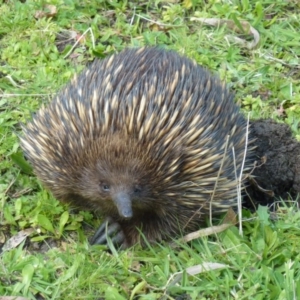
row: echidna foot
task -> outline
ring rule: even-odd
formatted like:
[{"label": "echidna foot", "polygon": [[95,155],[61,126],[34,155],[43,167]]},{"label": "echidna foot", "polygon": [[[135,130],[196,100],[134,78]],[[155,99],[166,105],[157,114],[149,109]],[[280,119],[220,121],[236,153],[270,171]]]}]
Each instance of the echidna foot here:
[{"label": "echidna foot", "polygon": [[100,226],[90,241],[91,245],[107,245],[108,243],[108,238],[110,238],[113,244],[117,246],[121,246],[121,248],[126,248],[126,244],[124,232],[121,229],[121,228],[120,224],[116,222],[110,217],[109,217],[105,219],[105,220]]}]

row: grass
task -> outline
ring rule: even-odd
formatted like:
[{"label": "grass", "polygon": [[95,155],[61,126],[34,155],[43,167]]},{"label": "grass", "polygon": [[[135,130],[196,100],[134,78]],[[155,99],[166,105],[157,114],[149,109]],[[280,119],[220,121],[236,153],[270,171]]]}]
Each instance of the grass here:
[{"label": "grass", "polygon": [[[189,244],[174,248],[166,244],[152,246],[144,250],[137,246],[129,250],[117,252],[113,248],[110,254],[102,246],[90,246],[86,238],[99,223],[89,212],[73,212],[53,198],[39,183],[22,160],[17,136],[20,132],[20,123],[25,121],[44,103],[48,103],[54,93],[96,57],[103,57],[129,46],[162,45],[194,59],[200,64],[219,74],[236,93],[236,101],[240,103],[244,112],[251,112],[251,118],[270,117],[290,125],[296,137],[300,139],[299,123],[300,119],[300,37],[299,33],[300,5],[297,0],[285,1],[278,0],[208,1],[187,0],[181,1],[107,1],[103,0],[77,1],[66,0],[40,1],[20,1],[9,0],[1,2],[0,11],[0,191],[0,244],[4,244],[9,238],[26,228],[34,229],[34,233],[20,244],[2,252],[0,258],[0,296],[21,296],[31,299],[284,299],[297,299],[300,295],[300,256],[299,252],[300,230],[300,211],[294,207],[287,207],[277,211],[275,222],[272,212],[262,207],[254,214],[244,210],[243,236],[238,235],[238,229],[233,227],[215,236],[196,240]],[[239,28],[242,20],[248,21],[259,33],[260,41],[256,48],[248,49],[231,40],[237,34],[225,25],[211,27],[197,21],[191,21],[191,17],[229,19]],[[225,267],[189,276],[187,268],[205,263],[220,263]],[[251,41],[250,36],[245,33],[244,38]]]}]

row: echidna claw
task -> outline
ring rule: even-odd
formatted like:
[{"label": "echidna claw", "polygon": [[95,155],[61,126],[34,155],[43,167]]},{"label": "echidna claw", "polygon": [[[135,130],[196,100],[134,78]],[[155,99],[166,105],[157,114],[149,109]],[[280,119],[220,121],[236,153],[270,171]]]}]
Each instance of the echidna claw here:
[{"label": "echidna claw", "polygon": [[91,237],[90,243],[93,245],[107,245],[108,243],[108,237],[111,238],[113,244],[118,246],[122,245],[125,241],[125,237],[120,225],[120,224],[112,220],[112,218],[108,217],[100,226],[92,238]]}]

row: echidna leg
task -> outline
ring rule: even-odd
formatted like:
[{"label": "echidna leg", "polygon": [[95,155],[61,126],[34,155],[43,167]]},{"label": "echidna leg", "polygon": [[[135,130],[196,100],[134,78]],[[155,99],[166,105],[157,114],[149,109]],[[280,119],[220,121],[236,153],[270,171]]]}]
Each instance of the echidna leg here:
[{"label": "echidna leg", "polygon": [[125,237],[123,232],[119,223],[113,221],[112,218],[108,217],[100,226],[90,241],[90,242],[93,246],[94,244],[103,245],[107,244],[108,237],[110,237],[114,245],[122,246],[123,243],[125,243]]}]

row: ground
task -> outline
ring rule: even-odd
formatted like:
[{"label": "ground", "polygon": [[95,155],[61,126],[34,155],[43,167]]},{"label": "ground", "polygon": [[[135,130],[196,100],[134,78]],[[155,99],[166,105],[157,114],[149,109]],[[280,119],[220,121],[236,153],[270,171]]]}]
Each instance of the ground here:
[{"label": "ground", "polygon": [[[27,1],[5,0],[0,3],[0,249],[0,297],[20,296],[29,299],[142,299],[222,299],[295,300],[300,296],[300,212],[297,206],[299,187],[300,92],[300,37],[299,33],[300,5],[299,0],[242,0],[198,0],[140,1],[110,0],[67,0]],[[24,160],[19,144],[18,136],[21,132],[21,127],[43,104],[47,104],[60,89],[95,58],[100,59],[125,48],[125,47],[159,46],[174,50],[194,60],[221,78],[235,94],[235,100],[247,118],[249,113],[252,124],[250,130],[255,137],[257,166],[251,174],[251,184],[247,190],[257,209],[243,209],[241,215],[241,226],[233,226],[221,232],[199,238],[187,243],[150,245],[144,249],[138,246],[120,252],[112,246],[89,246],[88,239],[101,220],[87,211],[77,211],[57,201],[40,183]],[[258,202],[270,205],[276,199],[278,207],[259,206]],[[31,233],[25,240],[18,237]],[[273,192],[277,198],[269,197]]]}]

